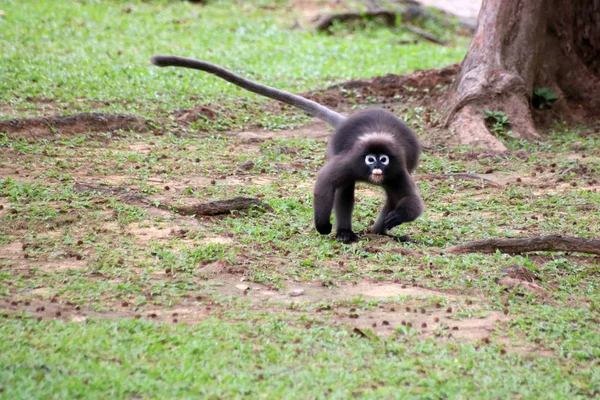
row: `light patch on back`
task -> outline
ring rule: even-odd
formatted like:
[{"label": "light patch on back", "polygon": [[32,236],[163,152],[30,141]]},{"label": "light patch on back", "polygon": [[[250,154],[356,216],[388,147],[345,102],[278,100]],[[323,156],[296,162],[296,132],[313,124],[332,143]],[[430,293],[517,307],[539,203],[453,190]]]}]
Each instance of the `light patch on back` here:
[{"label": "light patch on back", "polygon": [[364,142],[368,142],[374,140],[381,140],[390,142],[392,145],[395,141],[395,137],[391,134],[386,132],[371,132],[360,136],[357,141]]}]

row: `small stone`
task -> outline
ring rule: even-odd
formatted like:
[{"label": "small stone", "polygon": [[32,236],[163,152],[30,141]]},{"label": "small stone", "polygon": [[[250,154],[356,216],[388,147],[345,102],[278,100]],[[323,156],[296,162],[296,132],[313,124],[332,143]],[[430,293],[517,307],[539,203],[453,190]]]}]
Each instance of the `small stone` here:
[{"label": "small stone", "polygon": [[242,170],[246,170],[244,171],[251,170],[254,166],[254,162],[250,160],[247,161],[239,165],[239,168]]}]

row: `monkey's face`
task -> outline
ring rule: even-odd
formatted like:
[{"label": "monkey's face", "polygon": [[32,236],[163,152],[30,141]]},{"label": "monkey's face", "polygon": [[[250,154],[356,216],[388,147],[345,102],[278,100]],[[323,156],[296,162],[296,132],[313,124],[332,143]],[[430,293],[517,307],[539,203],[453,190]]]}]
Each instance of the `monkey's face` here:
[{"label": "monkey's face", "polygon": [[364,159],[366,165],[369,169],[369,181],[375,184],[381,184],[384,179],[385,172],[390,162],[390,157],[385,154],[367,154]]}]

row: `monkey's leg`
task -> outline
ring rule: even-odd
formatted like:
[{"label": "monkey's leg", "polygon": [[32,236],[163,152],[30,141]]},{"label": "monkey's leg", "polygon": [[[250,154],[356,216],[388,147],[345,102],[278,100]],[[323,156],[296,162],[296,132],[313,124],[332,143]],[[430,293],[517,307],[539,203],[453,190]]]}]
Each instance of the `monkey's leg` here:
[{"label": "monkey's leg", "polygon": [[330,234],[332,227],[330,220],[331,214],[336,196],[336,192],[338,188],[343,188],[354,182],[353,176],[349,172],[348,161],[344,161],[344,156],[336,156],[331,158],[319,172],[314,190],[314,220],[317,231],[321,234]]},{"label": "monkey's leg", "polygon": [[314,219],[316,230],[321,234],[329,234],[333,228],[330,219],[336,190],[330,177],[331,175],[332,164],[328,163],[320,171],[315,185],[314,192],[313,208],[314,212]]},{"label": "monkey's leg", "polygon": [[349,243],[358,240],[358,236],[352,231],[352,216],[354,201],[355,183],[353,182],[337,189],[335,195],[335,204],[334,206],[336,222],[336,239],[345,243]]},{"label": "monkey's leg", "polygon": [[389,230],[403,223],[413,221],[423,212],[423,205],[421,199],[416,193],[402,198],[395,207],[385,218],[384,222],[386,230]]},{"label": "monkey's leg", "polygon": [[394,205],[393,201],[389,195],[387,196],[386,202],[373,226],[371,228],[371,232],[375,234],[382,234],[380,235],[386,234],[385,219],[390,212],[394,209]]}]

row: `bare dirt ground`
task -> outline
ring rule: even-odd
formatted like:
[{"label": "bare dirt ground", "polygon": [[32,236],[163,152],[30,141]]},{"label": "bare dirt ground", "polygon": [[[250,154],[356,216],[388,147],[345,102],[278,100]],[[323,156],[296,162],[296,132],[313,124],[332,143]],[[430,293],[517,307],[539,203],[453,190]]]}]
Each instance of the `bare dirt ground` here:
[{"label": "bare dirt ground", "polygon": [[[481,306],[485,301],[473,291],[466,293],[428,289],[404,282],[378,282],[366,280],[353,284],[327,285],[322,282],[297,283],[291,280],[277,288],[249,281],[244,269],[253,259],[240,257],[234,265],[221,261],[200,266],[204,277],[194,282],[207,295],[231,296],[248,299],[254,307],[269,310],[275,305],[318,305],[311,313],[313,317],[351,326],[361,334],[368,330],[385,336],[404,326],[417,328],[421,337],[456,338],[462,340],[487,340],[498,324],[510,321],[511,316],[499,311],[481,311]],[[440,70],[422,71],[400,76],[391,74],[362,81],[353,81],[304,95],[309,98],[342,111],[351,109],[356,97],[376,99],[376,103],[394,111],[417,107],[423,108],[422,123],[427,132],[423,142],[426,149],[435,152],[434,145],[452,144],[452,137],[442,127],[443,92],[453,81],[458,71],[458,64]],[[167,309],[151,306],[139,311],[133,305],[133,299],[106,300],[107,311],[99,311],[54,299],[51,287],[37,287],[26,290],[2,304],[5,313],[28,312],[40,318],[82,322],[89,318],[145,318],[168,323],[194,323],[223,312],[222,308],[202,304],[202,294]],[[176,195],[189,187],[209,187],[216,178],[192,175],[183,180],[164,180],[158,170],[146,180],[150,188],[171,189],[154,195],[144,195],[136,192],[127,174],[103,176],[100,183],[90,178],[87,170],[82,168],[71,172],[76,185],[87,185],[129,204],[140,206],[153,216],[172,216],[174,211],[152,206],[153,202],[176,203]],[[37,140],[54,136],[57,131],[66,136],[123,129],[150,130],[144,120],[132,116],[88,115],[66,118],[49,117],[26,120],[0,121],[0,130],[12,135]],[[34,267],[46,272],[86,269],[88,265],[84,248],[80,253],[60,254],[42,260],[27,256],[29,245],[25,240],[0,245],[0,264],[9,265],[13,272],[26,273]],[[122,236],[141,244],[177,239],[182,245],[187,243],[186,230],[195,225],[201,228],[201,220],[177,217],[156,226],[144,226],[134,223],[126,227],[104,224],[99,232],[119,232]],[[250,153],[259,153],[262,145],[271,138],[312,138],[325,141],[330,133],[324,123],[315,122],[302,128],[272,132],[256,128],[225,133],[243,140],[240,144]],[[503,189],[508,184],[531,187],[534,193],[560,192],[571,184],[557,180],[557,171],[545,168],[527,176],[496,171],[493,167],[487,173],[478,175]],[[319,303],[344,302],[359,297],[369,300],[402,299],[402,305],[381,305],[372,309],[360,310],[348,305],[318,307]],[[274,180],[269,177],[248,177],[238,171],[216,177],[222,185],[268,185]],[[216,118],[216,111],[205,106],[173,112],[171,118],[176,123],[184,125],[203,117]],[[469,17],[475,16],[478,1],[450,2],[423,0],[425,4],[444,7],[450,12]],[[2,177],[23,180],[30,175],[42,175],[45,165],[33,166],[24,174],[17,168],[4,167],[0,171]],[[307,18],[323,12],[323,5],[310,1],[297,0]],[[155,150],[150,140],[130,144],[129,150],[139,154],[152,154]],[[597,178],[583,170],[575,172],[586,179],[585,190],[596,191],[600,186]],[[208,243],[230,243],[235,239],[225,234],[203,238]],[[459,155],[464,159],[495,159],[496,155],[475,152]],[[0,216],[14,211],[12,205],[3,198],[0,204]],[[62,217],[64,224],[76,221],[79,216],[67,213]],[[167,271],[153,273],[156,280],[171,279]],[[380,193],[367,189],[361,189],[360,195],[381,197]],[[374,238],[369,251],[376,253],[381,242]],[[573,257],[574,262],[591,263],[591,257]],[[515,351],[545,353],[540,349],[513,348]],[[458,196],[494,196],[469,192]],[[544,256],[532,256],[533,261],[542,264]],[[439,254],[441,250],[431,247],[426,250],[432,254]],[[298,165],[283,165],[287,169],[303,168]],[[518,233],[529,234],[536,233],[525,228]],[[498,158],[498,165],[512,162]],[[26,226],[12,228],[24,231]],[[415,251],[398,249],[409,254]],[[417,180],[428,178],[417,175]]]},{"label": "bare dirt ground", "polygon": [[[200,267],[206,278],[198,280],[197,284],[208,294],[246,298],[254,307],[268,309],[276,304],[305,305],[350,300],[357,297],[374,300],[404,298],[402,305],[382,306],[369,310],[359,310],[349,306],[316,308],[314,317],[354,327],[361,335],[368,330],[376,334],[387,335],[404,326],[418,329],[421,337],[453,338],[461,340],[488,340],[498,323],[508,322],[511,316],[499,311],[479,311],[469,316],[469,308],[478,309],[482,304],[475,293],[463,294],[429,289],[398,282],[379,282],[367,281],[330,287],[319,282],[311,283],[289,282],[277,289],[265,285],[247,281],[244,265],[253,261],[240,259],[235,267],[225,262],[211,263]],[[107,302],[108,311],[97,311],[47,297],[53,292],[50,288],[38,287],[8,301],[2,306],[6,313],[28,312],[38,317],[78,322],[91,318],[143,318],[170,323],[195,323],[208,317],[222,314],[222,309],[193,302],[200,299],[188,299],[187,304],[178,304],[168,310],[158,307],[148,307],[142,312],[134,308],[130,300]],[[407,87],[434,88],[447,81],[457,67],[452,66],[440,71],[418,72],[409,76],[390,76],[373,79],[367,82],[347,82],[344,87],[377,96],[384,105],[394,108],[398,105],[387,100],[399,94],[407,94]],[[28,243],[23,240],[0,246],[0,261],[11,266],[12,271],[27,271],[35,266],[43,271],[83,270],[88,262],[79,253],[63,254],[43,260],[23,257],[28,250]],[[152,206],[152,201],[169,202],[175,200],[166,192],[153,196],[136,195],[133,186],[127,186],[128,175],[103,177],[103,182],[112,184],[105,187],[89,180],[85,171],[73,171],[76,184],[83,188],[89,187],[112,196],[120,196],[125,203],[139,205],[155,216],[170,216],[173,212]],[[129,225],[121,234],[140,243],[177,239],[185,245],[185,228],[194,225],[194,220],[176,218],[157,226],[141,226],[135,223]],[[264,141],[275,136],[288,138],[306,137],[324,140],[329,134],[321,122],[297,129],[272,132],[252,129],[227,133],[244,140],[244,146],[258,153]],[[551,184],[557,174],[541,171],[534,176],[523,177],[491,172],[482,176],[499,186],[517,183],[533,187],[538,191],[549,190],[560,191],[560,187]],[[169,185],[171,192],[179,192],[190,186],[209,186],[211,178],[191,176],[185,181],[166,181],[157,176],[148,178],[148,185],[163,188]],[[313,98],[343,109],[349,102],[337,86],[323,92],[308,94]],[[73,125],[63,132],[68,135],[106,129],[95,124],[82,123],[86,118],[72,118]],[[254,177],[250,182],[242,175],[234,175],[221,179],[229,185],[250,184],[254,185],[269,184],[272,180]],[[37,138],[52,134],[53,130],[41,131],[37,120],[20,120],[11,135],[18,134],[31,123]],[[434,110],[436,98],[424,92],[411,96],[411,106],[417,104]],[[130,150],[143,154],[150,154],[154,148],[146,141],[130,145]],[[1,171],[3,176],[18,180],[27,178],[18,170],[6,168]],[[227,236],[211,236],[204,240],[214,243],[231,243],[233,239]],[[546,354],[543,349],[515,348],[515,351]],[[106,233],[121,230],[120,226],[104,224],[102,228]],[[3,202],[0,214],[11,212],[11,203]],[[361,195],[382,196],[377,192],[361,188]],[[378,253],[378,239],[374,238],[369,251]],[[155,273],[155,279],[169,279],[168,273]],[[590,177],[590,189],[596,190],[600,185]],[[439,123],[431,117],[430,126],[434,129]],[[407,254],[415,251],[399,248]],[[123,122],[128,124],[130,120],[124,117]],[[441,251],[431,248],[430,253]],[[188,119],[194,111],[188,111]],[[67,214],[64,219],[74,218]],[[459,308],[462,314],[456,317]]]},{"label": "bare dirt ground", "polygon": [[[418,328],[422,337],[452,338],[471,341],[481,340],[489,337],[493,333],[496,323],[509,321],[509,317],[500,311],[490,311],[470,317],[455,317],[457,300],[468,299],[468,297],[417,287],[409,287],[400,284],[380,282],[363,282],[331,288],[315,283],[291,283],[286,288],[274,290],[262,284],[246,283],[243,276],[235,275],[222,271],[215,271],[213,277],[207,280],[203,284],[222,295],[239,296],[246,298],[257,307],[266,309],[281,303],[290,305],[317,304],[326,304],[332,301],[348,300],[361,296],[367,300],[378,300],[394,298],[401,296],[408,298],[401,305],[384,305],[372,310],[358,310],[354,307],[333,307],[326,305],[317,309],[315,314],[364,331],[369,330],[376,334],[389,335],[402,326]],[[207,306],[181,306],[168,310],[153,308],[141,312],[131,310],[130,303],[124,302],[110,311],[100,312],[82,308],[74,304],[60,303],[52,299],[48,301],[6,301],[2,308],[11,313],[26,311],[39,318],[56,319],[75,322],[82,322],[89,318],[145,318],[168,323],[196,323],[212,315],[219,315],[220,309]],[[79,268],[79,265],[61,263],[57,268]],[[463,312],[476,307],[469,299],[467,308],[459,308]],[[43,294],[43,290],[37,289],[38,294]],[[3,249],[5,257],[7,249]]]},{"label": "bare dirt ground", "polygon": [[[471,21],[476,21],[477,17],[482,1],[480,0],[418,0],[415,2],[427,7],[432,7],[440,10],[446,13]],[[331,12],[335,9],[343,8],[345,3],[335,0],[331,1],[323,0],[296,0],[293,4],[293,8],[298,10],[302,13],[303,17],[306,21],[313,21],[320,15]]]},{"label": "bare dirt ground", "polygon": [[476,20],[482,1],[480,0],[418,0],[419,3],[425,6],[436,8],[448,13],[464,18],[472,19]]}]

